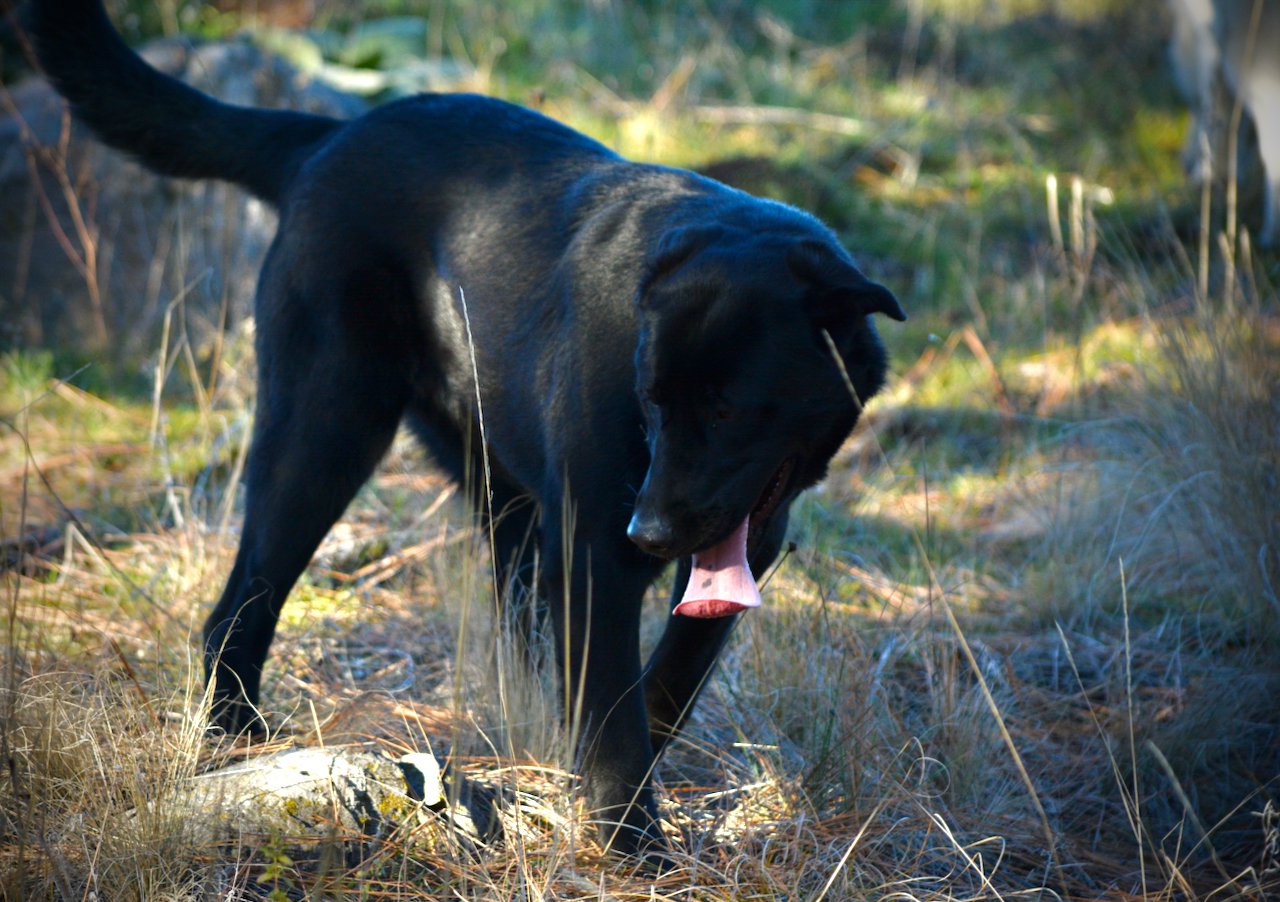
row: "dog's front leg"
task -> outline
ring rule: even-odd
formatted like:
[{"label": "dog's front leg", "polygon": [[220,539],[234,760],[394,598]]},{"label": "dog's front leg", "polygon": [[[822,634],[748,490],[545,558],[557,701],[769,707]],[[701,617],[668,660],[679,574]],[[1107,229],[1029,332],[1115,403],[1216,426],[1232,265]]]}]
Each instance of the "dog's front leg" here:
[{"label": "dog's front leg", "polygon": [[[668,621],[661,638],[644,669],[644,691],[649,722],[651,744],[656,757],[679,732],[710,675],[721,650],[732,631],[737,615],[708,619],[674,615]],[[690,559],[684,558],[678,564],[671,604],[672,609],[681,598],[690,575]]]},{"label": "dog's front leg", "polygon": [[[706,619],[672,615],[644,670],[644,686],[651,732],[651,743],[657,757],[682,728],[696,700],[708,681],[718,658],[740,615]],[[767,573],[779,556],[787,530],[788,507],[784,502],[761,529],[749,559],[751,572],[757,576]],[[690,577],[691,561],[685,557],[678,565],[670,604],[673,612]]]},{"label": "dog's front leg", "polygon": [[551,613],[559,673],[566,708],[563,720],[575,742],[590,809],[603,846],[623,855],[654,854],[664,848],[650,782],[653,760],[639,661],[639,619],[642,596],[651,576],[640,557],[615,550],[606,539],[594,544],[581,535],[566,548],[558,524],[545,523],[547,603]]}]

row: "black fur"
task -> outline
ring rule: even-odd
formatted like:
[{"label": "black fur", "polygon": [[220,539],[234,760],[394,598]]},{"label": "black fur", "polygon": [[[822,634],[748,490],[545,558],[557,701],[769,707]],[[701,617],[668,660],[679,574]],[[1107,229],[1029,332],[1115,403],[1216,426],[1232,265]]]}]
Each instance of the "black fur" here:
[{"label": "black fur", "polygon": [[490,463],[495,553],[511,583],[528,574],[533,534],[541,563],[538,591],[551,617],[561,672],[571,674],[569,693],[584,715],[581,765],[604,842],[629,853],[660,844],[649,775],[657,755],[681,725],[734,622],[673,617],[647,665],[638,656],[641,597],[669,559],[678,559],[676,597],[689,573],[689,555],[722,539],[754,509],[749,548],[754,573],[763,573],[780,552],[790,501],[820,478],[861,411],[845,380],[864,401],[881,386],[887,362],[868,315],[904,316],[892,294],[864,278],[827,228],[799,210],[744,194],[686,171],[633,163],[563,125],[518,106],[474,95],[425,95],[385,105],[354,121],[226,106],[151,70],[120,42],[96,0],[35,0],[31,20],[41,63],[82,120],[104,140],[168,176],[232,180],[278,207],[281,224],[262,271],[256,301],[259,389],[242,540],[229,583],[205,626],[205,652],[219,723],[232,732],[255,724],[260,677],[282,603],[319,543],[381,458],[401,421],[409,420],[440,463],[457,476],[482,473],[471,334]]}]

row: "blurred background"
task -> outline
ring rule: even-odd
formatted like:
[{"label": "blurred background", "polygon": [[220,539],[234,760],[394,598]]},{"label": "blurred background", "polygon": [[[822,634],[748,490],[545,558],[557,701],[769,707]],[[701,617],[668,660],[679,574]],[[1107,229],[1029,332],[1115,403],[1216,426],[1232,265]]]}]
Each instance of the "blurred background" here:
[{"label": "blurred background", "polygon": [[[1118,313],[1114,298],[1041,298],[999,317],[975,303],[1006,290],[1004,270],[1062,253],[1064,226],[1050,221],[1045,177],[1057,176],[1065,224],[1073,182],[1079,182],[1077,256],[1098,229],[1123,232],[1126,246],[1150,253],[1172,232],[1190,241],[1198,224],[1199,193],[1185,178],[1180,154],[1191,120],[1168,57],[1172,18],[1167,2],[1035,2],[799,0],[753,3],[706,0],[696,3],[529,0],[500,4],[464,2],[186,2],[112,2],[122,32],[135,43],[165,35],[242,43],[282,56],[300,74],[286,78],[244,46],[230,58],[169,61],[210,90],[236,102],[307,106],[350,116],[356,106],[316,97],[331,88],[372,104],[421,90],[474,90],[538,107],[635,158],[694,168],[746,189],[797,204],[824,217],[918,315],[907,329],[916,343],[936,328],[928,315],[987,328],[1002,319],[1020,341],[1031,319],[1050,329],[1080,328],[1084,318]],[[3,293],[7,341],[78,343],[88,336],[117,350],[130,349],[157,327],[164,302],[185,287],[196,301],[238,273],[200,258],[202,284],[186,285],[169,272],[154,276],[145,310],[134,310],[130,298],[149,293],[146,284],[101,292],[91,312],[62,311],[67,300],[41,296],[40,261],[22,263],[34,243],[23,227],[32,219],[25,161],[9,153],[4,263],[25,277]],[[99,269],[110,270],[113,255],[150,258],[146,244],[120,239],[100,251]],[[2,68],[11,86],[26,68],[27,59],[10,29]],[[1260,222],[1258,180],[1251,178],[1243,205]],[[999,265],[972,273],[967,283],[960,270],[977,254]],[[118,200],[117,220],[150,199],[145,196]],[[232,305],[244,305],[252,286],[237,283]],[[56,144],[55,122],[40,136]]]}]

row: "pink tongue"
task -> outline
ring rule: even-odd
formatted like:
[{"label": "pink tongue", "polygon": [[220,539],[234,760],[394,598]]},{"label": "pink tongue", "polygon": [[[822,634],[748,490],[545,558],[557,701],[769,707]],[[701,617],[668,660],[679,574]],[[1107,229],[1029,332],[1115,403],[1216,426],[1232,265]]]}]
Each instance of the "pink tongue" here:
[{"label": "pink tongue", "polygon": [[694,556],[692,572],[685,594],[672,613],[701,618],[713,618],[731,615],[746,609],[761,606],[761,597],[746,560],[746,543],[749,521],[748,517],[726,540]]}]

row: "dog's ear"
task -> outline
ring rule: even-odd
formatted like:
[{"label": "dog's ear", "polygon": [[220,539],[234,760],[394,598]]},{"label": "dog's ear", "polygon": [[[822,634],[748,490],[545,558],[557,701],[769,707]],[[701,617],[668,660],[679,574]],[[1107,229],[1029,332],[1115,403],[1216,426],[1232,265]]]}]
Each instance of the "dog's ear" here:
[{"label": "dog's ear", "polygon": [[907,317],[896,297],[885,287],[868,279],[847,259],[825,244],[807,241],[792,247],[787,258],[792,273],[807,286],[806,305],[814,322],[823,327],[835,326],[848,321],[850,317],[880,313],[902,323]]},{"label": "dog's ear", "polygon": [[695,282],[701,278],[700,274],[685,265],[702,250],[715,244],[726,234],[726,229],[717,225],[699,225],[673,229],[664,234],[646,264],[646,271],[637,291],[636,300],[641,309],[652,309],[662,305],[664,296],[671,295],[687,296],[693,285],[684,283]]}]

